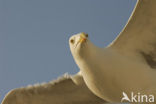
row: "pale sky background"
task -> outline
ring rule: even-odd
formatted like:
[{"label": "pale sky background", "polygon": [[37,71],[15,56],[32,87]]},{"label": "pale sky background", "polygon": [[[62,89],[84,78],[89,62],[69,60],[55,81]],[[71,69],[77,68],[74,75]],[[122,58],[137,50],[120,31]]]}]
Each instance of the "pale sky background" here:
[{"label": "pale sky background", "polygon": [[53,80],[67,72],[70,74],[73,74],[79,71],[79,70],[73,59],[69,48],[68,41],[69,37],[75,34],[80,32],[84,32],[88,33],[91,41],[98,46],[103,47],[107,46],[119,33],[122,29],[126,23],[135,5],[136,0],[0,0],[0,102],[6,93],[11,89],[29,85],[37,83],[46,82]]}]

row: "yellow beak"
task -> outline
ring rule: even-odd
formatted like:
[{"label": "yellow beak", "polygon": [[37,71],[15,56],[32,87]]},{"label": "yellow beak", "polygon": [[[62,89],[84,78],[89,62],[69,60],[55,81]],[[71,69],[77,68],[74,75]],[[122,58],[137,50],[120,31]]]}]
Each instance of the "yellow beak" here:
[{"label": "yellow beak", "polygon": [[80,38],[76,45],[76,48],[78,44],[86,41],[87,39],[86,34],[82,32],[81,34],[80,32]]},{"label": "yellow beak", "polygon": [[87,38],[86,39],[86,34],[82,32],[80,36],[79,42],[77,43],[81,42],[79,43],[85,42]]}]

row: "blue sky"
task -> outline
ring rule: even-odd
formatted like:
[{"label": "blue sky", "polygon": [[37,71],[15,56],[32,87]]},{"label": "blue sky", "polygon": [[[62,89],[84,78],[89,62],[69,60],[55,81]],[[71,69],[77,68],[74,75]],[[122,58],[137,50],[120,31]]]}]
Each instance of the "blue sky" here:
[{"label": "blue sky", "polygon": [[88,33],[91,41],[95,44],[100,47],[104,47],[111,43],[120,32],[126,23],[135,5],[136,0],[1,0],[0,3],[0,102],[6,93],[11,89],[37,83],[46,82],[53,80],[67,72],[70,74],[73,74],[79,71],[79,70],[73,59],[69,48],[68,41],[69,37],[75,34],[80,32],[84,32]]}]

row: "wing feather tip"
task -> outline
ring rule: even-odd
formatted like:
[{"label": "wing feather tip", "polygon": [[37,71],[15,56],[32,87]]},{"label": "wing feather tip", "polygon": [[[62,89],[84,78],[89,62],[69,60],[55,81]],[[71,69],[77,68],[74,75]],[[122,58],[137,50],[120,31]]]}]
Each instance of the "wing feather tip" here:
[{"label": "wing feather tip", "polygon": [[17,104],[17,100],[16,95],[19,89],[13,89],[7,93],[3,100],[1,104]]}]

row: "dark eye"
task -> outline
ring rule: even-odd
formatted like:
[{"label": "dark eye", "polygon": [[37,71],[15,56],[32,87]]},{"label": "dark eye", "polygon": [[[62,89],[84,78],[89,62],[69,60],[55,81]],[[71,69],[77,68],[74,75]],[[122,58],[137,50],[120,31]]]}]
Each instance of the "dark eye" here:
[{"label": "dark eye", "polygon": [[73,44],[74,43],[74,39],[72,39],[69,41]]},{"label": "dark eye", "polygon": [[86,37],[88,37],[88,34],[86,34]]}]

